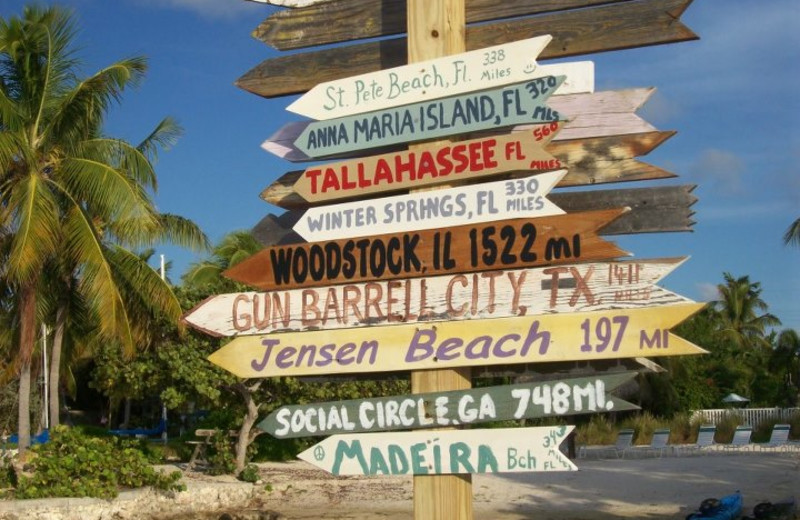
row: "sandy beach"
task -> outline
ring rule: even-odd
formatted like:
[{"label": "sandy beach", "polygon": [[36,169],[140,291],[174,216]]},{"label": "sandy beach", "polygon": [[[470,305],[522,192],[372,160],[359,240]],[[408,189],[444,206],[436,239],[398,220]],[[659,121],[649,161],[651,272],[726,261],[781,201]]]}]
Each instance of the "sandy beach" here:
[{"label": "sandy beach", "polygon": [[[746,513],[761,501],[778,501],[794,495],[800,499],[800,453],[750,452],[723,453],[719,451],[701,455],[614,459],[579,459],[575,461],[580,471],[559,473],[511,473],[473,476],[473,505],[475,520],[599,520],[622,519],[682,519],[706,498],[718,497],[740,490],[743,494]],[[200,472],[185,472],[187,491],[170,496],[147,490],[126,491],[113,501],[90,499],[64,499],[0,502],[0,519],[84,520],[129,519],[167,520],[218,519],[225,512],[235,519],[412,520],[412,477],[334,477],[302,461],[258,464],[262,479],[258,484],[241,483],[229,476],[213,477]],[[163,467],[168,470],[181,469],[179,465]]]}]

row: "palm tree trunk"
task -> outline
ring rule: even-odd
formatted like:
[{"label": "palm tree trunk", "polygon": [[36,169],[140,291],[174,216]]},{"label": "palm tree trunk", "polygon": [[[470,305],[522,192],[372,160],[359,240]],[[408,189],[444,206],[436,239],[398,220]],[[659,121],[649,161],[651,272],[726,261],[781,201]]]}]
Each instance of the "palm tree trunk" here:
[{"label": "palm tree trunk", "polygon": [[60,425],[60,364],[66,318],[66,307],[62,305],[58,308],[56,316],[56,321],[51,354],[51,363],[49,369],[49,398],[50,418],[51,428]]},{"label": "palm tree trunk", "polygon": [[31,373],[31,360],[35,345],[36,305],[36,280],[26,283],[21,289],[19,306],[20,326],[19,346],[20,372],[18,419],[19,451],[22,455],[30,445],[30,415]]}]

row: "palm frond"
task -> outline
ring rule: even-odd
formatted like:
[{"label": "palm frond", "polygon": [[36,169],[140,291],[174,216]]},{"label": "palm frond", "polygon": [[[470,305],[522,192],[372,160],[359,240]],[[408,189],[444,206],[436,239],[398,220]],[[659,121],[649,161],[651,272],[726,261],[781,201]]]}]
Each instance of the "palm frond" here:
[{"label": "palm frond", "polygon": [[798,218],[789,226],[785,233],[783,237],[784,244],[796,246],[800,246],[800,218]]},{"label": "palm frond", "polygon": [[166,150],[171,148],[183,134],[183,129],[179,123],[173,118],[168,116],[161,121],[156,127],[136,148],[147,157],[152,162],[156,162],[159,148]]},{"label": "palm frond", "polygon": [[157,180],[155,172],[148,157],[137,148],[120,139],[102,138],[95,138],[84,141],[81,145],[80,156],[89,157],[112,166],[129,175],[132,180],[153,191],[157,190]]},{"label": "palm frond", "polygon": [[178,215],[166,213],[161,213],[159,217],[162,233],[161,239],[186,248],[196,251],[211,251],[211,246],[210,241],[196,223],[189,219]]},{"label": "palm frond", "polygon": [[15,230],[9,255],[7,275],[13,280],[20,282],[30,281],[38,275],[48,257],[56,250],[59,233],[58,207],[52,193],[47,187],[47,181],[35,173],[10,187],[10,193],[2,193],[2,198],[9,201],[14,222],[13,226]]}]

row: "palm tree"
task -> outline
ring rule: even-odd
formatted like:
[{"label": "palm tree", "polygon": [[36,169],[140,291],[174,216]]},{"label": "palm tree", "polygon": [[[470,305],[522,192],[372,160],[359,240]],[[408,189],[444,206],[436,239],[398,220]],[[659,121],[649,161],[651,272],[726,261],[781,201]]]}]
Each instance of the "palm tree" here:
[{"label": "palm tree", "polygon": [[800,246],[800,217],[791,224],[785,233],[783,237],[784,243],[787,245],[791,245]]},{"label": "palm tree", "polygon": [[718,285],[720,300],[714,302],[714,307],[718,314],[720,322],[719,334],[725,339],[740,349],[743,354],[747,354],[747,350],[756,347],[769,347],[770,343],[766,336],[768,327],[780,325],[780,319],[767,312],[768,306],[760,296],[762,291],[759,282],[750,282],[749,276],[734,278],[731,274],[726,272],[724,276],[725,283]]},{"label": "palm tree", "polygon": [[[141,56],[119,61],[80,81],[72,48],[75,33],[69,12],[59,7],[26,7],[20,18],[0,19],[0,221],[8,240],[8,254],[3,275],[14,290],[19,318],[18,353],[20,366],[19,417],[20,450],[24,450],[29,442],[30,366],[36,332],[36,310],[45,268],[57,258],[80,273],[79,285],[103,335],[117,338],[130,353],[138,342],[125,298],[136,293],[148,308],[166,310],[166,315],[178,317],[181,309],[168,286],[150,271],[139,269],[135,256],[123,247],[151,242],[156,238],[198,240],[199,230],[182,235],[191,225],[187,220],[157,213],[147,191],[156,189],[155,174],[148,156],[152,148],[142,150],[123,141],[102,136],[100,132],[105,114],[126,88],[137,85],[147,67]],[[130,284],[128,290],[122,289],[120,281]]]},{"label": "palm tree", "polygon": [[259,251],[265,247],[248,231],[235,231],[225,235],[222,239],[213,249],[211,258],[192,264],[182,278],[189,286],[210,288],[217,292],[233,290],[243,285],[223,277],[221,273]]}]

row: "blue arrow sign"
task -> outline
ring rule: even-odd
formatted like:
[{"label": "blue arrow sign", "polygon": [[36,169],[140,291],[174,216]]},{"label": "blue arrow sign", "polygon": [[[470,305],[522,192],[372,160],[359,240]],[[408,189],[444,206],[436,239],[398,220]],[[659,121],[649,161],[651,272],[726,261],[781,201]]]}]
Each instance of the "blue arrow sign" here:
[{"label": "blue arrow sign", "polygon": [[541,123],[561,120],[558,112],[546,106],[545,102],[565,80],[564,75],[542,77],[508,87],[456,96],[448,98],[417,103],[395,108],[324,121],[313,122],[307,126],[294,143],[296,147],[310,157],[322,157],[396,144],[446,137],[458,134],[521,124]]}]

